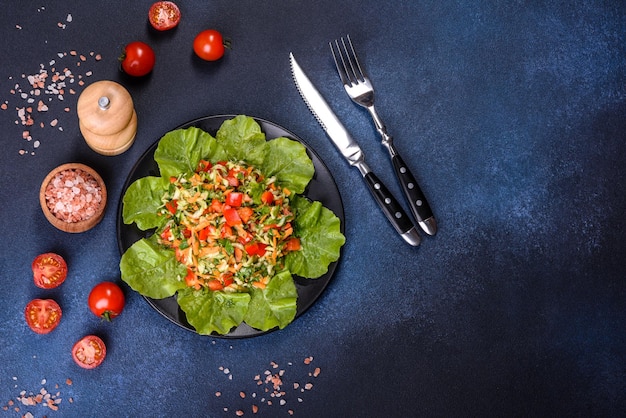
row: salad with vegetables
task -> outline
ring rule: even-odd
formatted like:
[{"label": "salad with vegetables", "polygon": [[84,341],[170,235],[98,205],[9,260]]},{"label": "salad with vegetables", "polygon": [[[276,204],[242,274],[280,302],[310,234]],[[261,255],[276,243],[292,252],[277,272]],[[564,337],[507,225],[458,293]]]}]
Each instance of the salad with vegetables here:
[{"label": "salad with vegetables", "polygon": [[314,280],[326,273],[330,264],[337,260],[345,239],[341,231],[339,218],[319,202],[310,200],[302,195],[314,174],[314,166],[302,143],[283,137],[267,140],[258,123],[252,118],[241,115],[224,122],[215,136],[195,127],[170,131],[159,141],[154,156],[161,175],[140,178],[129,186],[122,199],[122,217],[125,224],[135,223],[139,229],[154,232],[131,245],[122,256],[120,266],[122,279],[132,288],[146,297],[160,299],[174,295],[188,322],[201,334],[225,334],[242,323],[262,331],[285,327],[295,318],[298,294],[292,275]]}]

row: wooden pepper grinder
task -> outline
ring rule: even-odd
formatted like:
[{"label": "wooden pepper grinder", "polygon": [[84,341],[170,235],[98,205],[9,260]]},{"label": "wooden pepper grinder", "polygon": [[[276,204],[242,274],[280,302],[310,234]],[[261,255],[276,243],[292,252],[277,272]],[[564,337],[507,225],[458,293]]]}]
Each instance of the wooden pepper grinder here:
[{"label": "wooden pepper grinder", "polygon": [[137,115],[134,108],[132,97],[124,87],[114,81],[103,80],[94,83],[85,88],[78,99],[77,108],[80,130],[88,145],[95,151],[103,155],[111,156],[121,154],[131,146],[135,138],[137,127]]}]

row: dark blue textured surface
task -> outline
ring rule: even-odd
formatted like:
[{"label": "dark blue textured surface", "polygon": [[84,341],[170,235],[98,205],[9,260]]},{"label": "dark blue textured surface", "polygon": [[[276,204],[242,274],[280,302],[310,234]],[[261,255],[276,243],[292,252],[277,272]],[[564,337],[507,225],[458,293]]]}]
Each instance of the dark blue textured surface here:
[{"label": "dark blue textured surface", "polygon": [[[172,33],[156,33],[148,29],[145,16],[150,2],[67,2],[44,5],[30,1],[4,5],[0,20],[0,99],[9,109],[0,111],[0,194],[4,248],[0,260],[0,406],[43,386],[63,399],[57,412],[38,405],[0,411],[0,416],[20,416],[29,411],[37,417],[234,416],[240,408],[249,417],[257,404],[259,416],[338,417],[473,416],[621,416],[626,409],[626,246],[625,242],[626,78],[626,9],[623,2],[351,1],[182,1],[183,23]],[[101,322],[87,311],[86,294],[100,280],[119,280],[115,211],[122,185],[136,160],[163,133],[189,120],[210,114],[243,113],[271,120],[298,134],[318,152],[334,174],[344,202],[347,240],[334,280],[313,308],[284,330],[252,339],[230,340],[202,337],[171,324],[127,287],[127,310],[111,324]],[[388,225],[354,171],[339,157],[307,110],[289,77],[288,54],[291,50],[365,150],[371,168],[399,195],[388,161],[367,115],[346,97],[332,64],[327,42],[349,32],[377,88],[378,107],[405,158],[414,171],[438,219],[440,232],[415,249],[404,244]],[[32,128],[33,141],[23,140],[15,109],[26,101],[10,91],[17,84],[27,88],[21,74],[36,74],[41,67],[67,67],[90,82],[107,78],[123,83],[132,94],[140,122],[134,147],[118,157],[103,157],[88,149],[79,133],[75,110],[78,94],[50,101],[48,114],[36,116],[47,126]],[[89,164],[103,175],[110,193],[109,208],[103,222],[88,233],[71,235],[55,230],[42,216],[38,202],[39,184],[50,169],[69,160]],[[147,80],[132,80],[119,74],[116,59],[123,45],[136,39],[150,42],[157,55],[157,67]],[[30,263],[38,253],[55,250],[66,257],[71,271],[65,284],[54,291],[39,291],[31,281]],[[54,297],[65,310],[60,328],[45,336],[34,335],[23,321],[23,307],[33,297]],[[221,29],[234,43],[221,63],[206,64],[194,58],[190,46],[197,31],[210,27]],[[110,353],[101,368],[87,372],[74,365],[69,353],[74,340],[93,332],[105,339]],[[284,370],[283,397],[272,397],[254,378]],[[90,57],[77,68],[75,57],[56,54],[71,51],[101,53],[101,62]],[[57,117],[57,128],[47,124]]]}]

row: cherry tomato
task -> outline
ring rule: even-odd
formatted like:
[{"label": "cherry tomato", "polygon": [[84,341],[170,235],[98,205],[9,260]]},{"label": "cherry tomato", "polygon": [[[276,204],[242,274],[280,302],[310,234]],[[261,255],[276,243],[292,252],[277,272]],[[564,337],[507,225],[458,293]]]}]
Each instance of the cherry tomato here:
[{"label": "cherry tomato", "polygon": [[197,56],[206,61],[215,61],[221,59],[225,51],[225,46],[223,38],[220,32],[216,30],[210,29],[200,32],[195,38],[193,44],[193,49]]},{"label": "cherry tomato", "polygon": [[64,259],[60,255],[53,253],[45,253],[37,256],[32,263],[32,268],[35,285],[40,288],[49,289],[60,286],[65,281],[67,274],[67,265]]},{"label": "cherry tomato", "polygon": [[176,4],[170,1],[157,1],[149,8],[148,19],[153,28],[160,31],[163,31],[171,29],[177,26],[181,18],[180,10]]},{"label": "cherry tomato", "polygon": [[125,48],[124,52],[120,58],[123,71],[132,76],[140,77],[146,75],[152,71],[156,61],[154,51],[148,44],[138,41],[129,43]]},{"label": "cherry tomato", "polygon": [[42,334],[46,334],[52,331],[59,325],[62,315],[62,311],[59,305],[53,299],[34,299],[28,303],[25,309],[25,318],[28,325],[35,333]]},{"label": "cherry tomato", "polygon": [[88,305],[90,309],[96,316],[101,317],[109,321],[118,316],[122,311],[125,305],[125,298],[122,290],[116,283],[104,281],[98,284],[91,290],[88,299]]},{"label": "cherry tomato", "polygon": [[87,335],[77,342],[74,345],[72,349],[72,356],[75,362],[81,367],[87,369],[92,369],[97,367],[102,363],[106,356],[106,347],[104,342],[98,337],[94,335]]}]

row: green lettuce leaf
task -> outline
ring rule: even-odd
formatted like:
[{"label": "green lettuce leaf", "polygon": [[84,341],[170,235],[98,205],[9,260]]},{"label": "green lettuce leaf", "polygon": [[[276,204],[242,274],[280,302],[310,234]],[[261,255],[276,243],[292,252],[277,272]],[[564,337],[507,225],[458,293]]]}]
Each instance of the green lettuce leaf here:
[{"label": "green lettuce leaf", "polygon": [[250,295],[246,293],[231,293],[220,291],[211,291],[207,289],[195,290],[191,288],[187,288],[178,292],[177,297],[178,304],[185,313],[188,322],[195,328],[198,333],[206,335],[216,332],[220,334],[226,334],[234,327],[242,323],[250,302]]},{"label": "green lettuce leaf", "polygon": [[299,142],[282,137],[267,141],[269,151],[262,165],[258,168],[268,176],[276,176],[277,182],[295,193],[303,193],[306,187],[314,175],[314,165],[307,153],[305,146]]},{"label": "green lettuce leaf", "polygon": [[228,160],[237,161],[244,161],[256,167],[261,167],[267,152],[267,142],[259,124],[252,118],[240,115],[232,119],[224,121],[216,135],[217,140],[226,152]]},{"label": "green lettuce leaf", "polygon": [[145,296],[156,299],[161,299],[174,295],[177,291],[187,288],[184,278],[187,272],[186,267],[176,260],[174,251],[165,248],[158,244],[154,234],[149,238],[143,238],[133,244],[121,257],[120,265],[121,277],[132,289]]},{"label": "green lettuce leaf", "polygon": [[225,151],[217,142],[215,138],[208,133],[196,127],[192,127],[185,129],[180,129],[169,132],[162,137],[155,151],[154,158],[159,167],[160,173],[163,178],[168,179],[172,176],[177,176],[183,173],[192,173],[197,167],[200,160],[209,156],[213,156],[212,162],[217,161],[226,157]]},{"label": "green lettuce leaf", "polygon": [[167,189],[168,182],[165,181],[163,177],[157,177],[149,176],[138,179],[129,186],[123,198],[123,207],[122,212],[123,222],[126,224],[136,223],[138,228],[142,230],[146,230],[163,225],[165,218],[157,215],[157,209],[163,205],[161,199],[164,193]]},{"label": "green lettuce leaf", "polygon": [[293,321],[296,314],[297,289],[289,271],[286,270],[275,275],[270,281],[266,288],[262,289],[253,289],[251,292],[251,298],[249,308],[244,319],[246,323],[254,328],[264,331],[278,327],[281,329]]},{"label": "green lettuce leaf", "polygon": [[340,221],[333,212],[326,208],[318,201],[311,202],[306,197],[294,196],[291,200],[291,205],[297,214],[294,226],[294,234],[300,238],[302,250],[288,253],[285,259],[285,266],[291,273],[306,278],[318,278],[327,272],[330,263],[338,260],[341,248],[345,242],[345,238],[340,229]]}]

